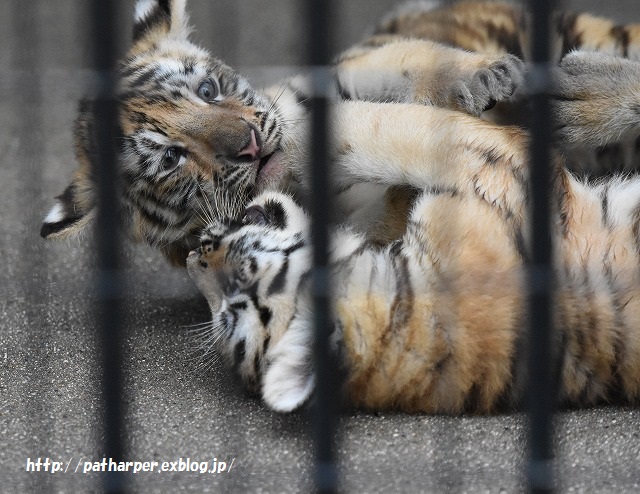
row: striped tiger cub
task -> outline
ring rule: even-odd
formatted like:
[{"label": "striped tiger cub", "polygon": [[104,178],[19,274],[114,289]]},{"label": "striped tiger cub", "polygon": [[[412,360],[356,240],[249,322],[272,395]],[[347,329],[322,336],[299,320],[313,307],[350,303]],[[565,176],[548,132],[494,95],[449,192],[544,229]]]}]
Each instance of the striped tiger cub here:
[{"label": "striped tiger cub", "polygon": [[[346,59],[344,74],[339,80],[343,96],[358,93],[358,84],[353,81],[367,75],[360,68],[367,56],[374,63],[382,58],[377,53],[380,46],[406,42],[410,40],[425,40],[488,55],[499,56],[511,54],[526,62],[530,57],[530,17],[522,6],[512,3],[489,1],[459,1],[450,5],[443,5],[436,0],[408,2],[386,16],[377,26],[373,35],[362,42],[359,46],[342,56],[349,58],[354,54],[359,55],[350,62]],[[619,24],[609,19],[586,13],[556,11],[551,24],[552,48],[552,62],[558,63],[569,53],[576,50],[590,51],[633,60],[640,60],[640,23]],[[564,144],[568,165],[572,170],[594,176],[601,176],[617,171],[640,171],[640,140],[621,137],[605,146],[592,147],[570,142]],[[522,98],[510,98],[498,103],[494,111],[485,113],[486,117],[501,123],[520,124],[526,122],[526,110],[521,104]]]},{"label": "striped tiger cub", "polygon": [[[370,121],[379,124],[379,136],[406,121],[431,123],[427,126],[414,125],[412,135],[397,145],[388,139],[381,143],[413,157],[405,167],[396,162],[357,161],[361,167],[336,170],[346,183],[370,180],[419,189],[403,238],[382,248],[348,226],[333,229],[330,251],[333,299],[331,345],[334,356],[344,370],[343,395],[348,406],[376,410],[456,414],[468,411],[488,413],[519,404],[523,396],[527,355],[524,265],[529,255],[527,135],[517,128],[498,125],[451,110],[415,105],[376,105],[352,101],[342,111],[368,111]],[[249,389],[256,391],[270,408],[284,413],[297,409],[312,396],[315,383],[312,361],[313,317],[311,306],[309,217],[291,196],[277,192],[263,192],[247,204],[242,221],[213,221],[202,233],[201,246],[188,255],[187,270],[209,302],[213,319],[199,335],[209,355],[224,354]],[[559,378],[559,396],[562,404],[589,405],[621,397],[630,402],[638,402],[640,386],[640,177],[610,178],[595,185],[585,184],[568,172],[561,154],[554,156],[551,188],[555,253],[556,294],[554,298],[555,330],[550,366]],[[410,141],[423,143],[420,149],[403,146]]]},{"label": "striped tiger cub", "polygon": [[[366,43],[377,44],[385,41],[385,37],[394,36],[428,39],[475,52],[510,53],[522,59],[529,58],[530,19],[520,4],[512,2],[464,0],[445,5],[435,0],[424,0],[405,3],[382,19],[378,24],[372,37]],[[556,11],[552,23],[552,60],[558,62],[570,51],[576,50],[599,51],[610,55],[640,60],[640,24],[617,24],[612,20],[586,13]]]},{"label": "striped tiger cub", "polygon": [[[174,263],[184,265],[187,254],[197,243],[199,233],[206,224],[203,212],[210,208],[219,216],[238,216],[253,196],[262,190],[287,188],[302,197],[307,184],[301,168],[306,161],[307,135],[307,108],[303,82],[290,81],[261,92],[254,90],[245,78],[191,41],[185,0],[139,0],[135,8],[133,45],[120,64],[117,97],[119,109],[120,137],[119,168],[122,186],[121,202],[123,223],[132,238],[158,248]],[[524,65],[514,56],[486,56],[447,48],[441,45],[424,43],[420,52],[433,58],[447,50],[439,69],[451,72],[451,78],[431,81],[430,91],[442,97],[432,103],[478,114],[493,101],[508,98],[523,80]],[[92,104],[87,100],[81,106],[74,131],[79,168],[44,220],[41,235],[46,238],[66,238],[81,233],[93,221],[96,197],[92,171],[94,130]],[[360,184],[336,191],[337,220],[351,222],[383,244],[403,231],[411,195],[382,184]],[[407,74],[426,73],[429,65],[402,70]],[[463,93],[466,100],[461,106],[458,95]],[[371,140],[370,134],[357,138]],[[421,103],[428,104],[427,98],[421,98]]]},{"label": "striped tiger cub", "polygon": [[[263,92],[257,91],[239,73],[192,42],[185,0],[138,0],[135,9],[132,47],[120,63],[117,96],[119,115],[119,164],[122,220],[130,237],[160,249],[173,263],[184,265],[187,253],[198,244],[198,236],[207,223],[208,208],[218,217],[239,217],[250,199],[265,190],[288,189],[303,203],[309,189],[306,170],[308,140],[305,83],[297,80],[275,86]],[[475,52],[444,44],[446,40],[405,39],[412,34],[408,28],[390,28],[392,17],[399,27],[410,11],[405,9],[384,21],[380,36],[346,51],[336,61],[336,126],[341,127],[342,144],[334,146],[334,160],[355,166],[373,160],[386,167],[386,159],[404,164],[403,149],[377,156],[378,123],[370,121],[366,109],[392,102],[435,106],[474,115],[485,115],[493,105],[514,99],[523,81],[525,68],[521,60],[508,50],[481,49]],[[337,176],[335,192],[336,223],[348,223],[380,246],[401,237],[416,192],[381,180],[342,184]],[[88,99],[81,104],[74,131],[76,155],[79,167],[44,219],[40,234],[46,238],[66,238],[81,234],[94,221],[96,196],[92,167],[95,155],[93,105]],[[580,141],[585,135],[563,132],[581,126],[582,115],[588,116],[590,102],[599,98],[588,81],[593,64],[574,73],[562,72],[567,84],[559,91],[560,141],[567,135]],[[428,113],[425,120],[400,120],[396,132],[405,135],[392,146],[423,149],[413,130],[432,126]],[[369,100],[371,105],[343,105],[342,98]],[[463,127],[450,126],[445,130],[462,139],[466,131]],[[492,38],[503,39],[486,23],[478,28]],[[611,106],[594,104],[593,109],[623,107],[622,101]],[[428,133],[427,139],[440,139],[443,131]],[[580,30],[580,39],[588,39],[590,29]],[[498,4],[487,4],[483,9],[501,9]],[[629,35],[629,55],[636,39]],[[469,7],[466,19],[471,23],[473,8]],[[607,143],[611,129],[604,125]],[[485,17],[479,8],[476,22]]]}]

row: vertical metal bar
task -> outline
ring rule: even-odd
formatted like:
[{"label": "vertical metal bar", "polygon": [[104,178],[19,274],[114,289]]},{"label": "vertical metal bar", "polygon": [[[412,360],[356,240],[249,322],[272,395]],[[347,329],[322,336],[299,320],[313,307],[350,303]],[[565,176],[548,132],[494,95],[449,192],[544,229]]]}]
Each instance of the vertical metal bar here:
[{"label": "vertical metal bar", "polygon": [[[96,248],[98,255],[98,301],[97,322],[102,358],[102,382],[104,414],[104,455],[116,461],[123,461],[125,456],[122,396],[123,389],[122,364],[122,340],[121,295],[122,285],[119,272],[119,216],[117,183],[118,179],[116,160],[117,112],[115,101],[116,32],[115,25],[118,3],[111,0],[92,0],[91,7],[92,46],[95,68],[99,81],[94,110],[96,149],[93,173],[97,184],[98,207],[96,231]],[[125,491],[125,478],[123,472],[104,472],[103,487],[106,492],[116,493]]]},{"label": "vertical metal bar", "polygon": [[553,283],[550,208],[551,172],[551,113],[548,93],[550,89],[551,73],[549,65],[550,55],[550,28],[551,2],[547,0],[537,0],[530,3],[532,18],[532,63],[530,73],[532,114],[531,123],[531,200],[532,252],[529,273],[529,314],[530,324],[529,348],[529,455],[528,476],[529,490],[534,493],[551,492],[554,488],[552,463],[553,455],[552,447],[554,392],[550,349],[552,329],[552,297]]},{"label": "vertical metal bar", "polygon": [[311,204],[313,253],[313,272],[312,276],[316,338],[315,345],[315,361],[316,383],[314,410],[314,437],[316,450],[315,483],[317,491],[325,493],[337,491],[337,474],[334,458],[334,434],[336,411],[335,391],[336,387],[335,367],[331,363],[332,359],[329,348],[330,320],[330,277],[328,267],[328,229],[330,204],[329,197],[330,156],[329,151],[329,102],[327,97],[329,92],[330,35],[329,30],[332,17],[332,2],[328,0],[309,0],[307,4],[309,29],[308,62],[312,71],[313,94],[311,100],[311,135],[310,156],[312,185]]}]

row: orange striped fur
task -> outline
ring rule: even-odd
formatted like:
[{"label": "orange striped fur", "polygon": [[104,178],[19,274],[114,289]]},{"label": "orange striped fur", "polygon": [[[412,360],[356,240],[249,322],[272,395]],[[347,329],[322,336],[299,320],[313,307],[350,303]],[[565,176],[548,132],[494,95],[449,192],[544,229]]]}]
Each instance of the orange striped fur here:
[{"label": "orange striped fur", "polygon": [[[295,80],[258,93],[243,77],[191,41],[185,0],[138,0],[134,18],[134,41],[119,69],[118,99],[120,112],[119,165],[122,181],[122,220],[132,239],[157,247],[175,264],[182,264],[212,212],[220,216],[238,216],[249,199],[263,190],[288,189],[303,202],[309,186],[304,168],[307,159],[307,116],[305,84]],[[519,89],[524,81],[525,66],[517,56],[527,51],[518,36],[523,14],[507,4],[463,2],[450,7],[401,9],[380,24],[379,34],[343,53],[336,60],[337,91],[346,99],[431,105],[495,119],[508,108],[508,122],[524,121]],[[557,106],[560,122],[558,136],[573,169],[594,172],[602,164],[607,171],[638,162],[632,125],[581,125],[603,111],[610,114],[625,106],[625,100],[608,105],[592,84],[584,91],[581,80],[595,74],[597,65],[608,70],[614,66],[607,60],[590,59],[589,67],[571,72],[565,69]],[[67,238],[84,232],[94,219],[96,202],[92,166],[94,149],[93,112],[90,100],[81,105],[74,134],[79,168],[46,217],[40,233],[46,238]],[[359,184],[336,188],[336,221],[349,223],[381,245],[399,237],[404,229],[414,190],[390,189],[384,182]],[[608,21],[587,15],[571,16],[560,16],[556,25],[564,48],[592,47],[634,57],[637,28],[633,26],[614,26]],[[362,151],[361,159],[368,159],[367,144],[375,135],[375,128],[360,127],[363,134],[350,133],[349,145]],[[631,145],[619,150],[616,143],[629,141]],[[633,78],[625,77],[626,85],[634,84]]]},{"label": "orange striped fur", "polygon": [[[389,157],[386,168],[376,167],[373,161],[352,162],[349,155],[358,153],[347,146],[335,172],[345,183],[369,180],[408,186],[421,191],[402,239],[382,249],[351,229],[335,230],[332,249],[334,306],[332,343],[336,359],[345,371],[344,392],[347,403],[354,407],[436,413],[491,412],[519,404],[523,396],[527,355],[524,270],[529,253],[528,198],[528,138],[520,129],[493,124],[459,112],[431,107],[353,102],[341,106],[339,121],[352,122],[352,114],[359,114],[359,125],[378,129],[370,154]],[[640,269],[640,177],[612,178],[595,185],[584,184],[567,171],[562,156],[554,157],[552,191],[556,279],[554,353],[549,365],[559,377],[560,403],[589,405],[621,398],[635,404],[640,394]],[[309,279],[311,249],[306,212],[287,195],[266,192],[250,203],[242,223],[210,225],[203,235],[201,248],[191,253],[187,266],[194,281],[207,296],[212,312],[212,325],[203,331],[206,339],[220,343],[207,348],[209,352],[222,351],[243,379],[274,409],[287,412],[303,404],[313,392],[314,377],[311,363],[313,332]],[[413,134],[395,132],[407,120],[413,122]],[[427,120],[430,126],[414,125]]]},{"label": "orange striped fur", "polygon": [[[337,97],[332,114],[334,168],[331,173],[336,225],[333,253],[335,292],[333,348],[346,373],[345,392],[351,405],[375,409],[457,413],[467,410],[489,412],[520,400],[524,379],[520,363],[525,360],[522,270],[528,255],[528,138],[521,128],[483,121],[492,106],[517,103],[525,73],[526,44],[519,34],[527,16],[506,4],[465,2],[446,9],[403,9],[384,20],[377,35],[340,55],[336,62]],[[185,0],[138,0],[136,7],[133,45],[119,68],[120,152],[123,221],[132,237],[158,248],[176,263],[183,263],[204,228],[201,245],[186,261],[192,276],[211,305],[214,323],[202,333],[207,350],[216,338],[249,387],[258,390],[270,407],[287,412],[303,404],[313,390],[308,273],[310,249],[304,204],[309,192],[306,86],[298,80],[258,93],[237,72],[191,42]],[[555,309],[557,354],[550,364],[559,370],[562,400],[578,404],[598,403],[620,393],[629,401],[637,400],[640,384],[640,337],[633,324],[639,320],[638,267],[640,229],[639,178],[609,178],[591,186],[575,179],[566,167],[578,168],[573,147],[594,153],[620,141],[635,142],[640,134],[640,64],[634,60],[639,29],[585,15],[560,14],[557,18],[557,87],[553,87],[556,156],[552,189],[554,198],[557,292]],[[96,207],[92,174],[93,132],[91,103],[81,105],[75,133],[79,169],[42,224],[43,237],[62,238],[82,232],[91,222]],[[576,51],[559,58],[568,50],[583,47],[603,52]]]}]

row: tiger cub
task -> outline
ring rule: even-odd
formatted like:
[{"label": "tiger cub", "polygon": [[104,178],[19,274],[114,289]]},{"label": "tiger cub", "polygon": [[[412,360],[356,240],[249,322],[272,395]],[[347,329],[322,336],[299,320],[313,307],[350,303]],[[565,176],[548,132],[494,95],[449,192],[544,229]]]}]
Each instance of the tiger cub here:
[{"label": "tiger cub", "polygon": [[[401,149],[430,159],[416,159],[404,167],[390,160],[383,168],[370,161],[359,161],[360,168],[344,171],[347,182],[371,180],[420,189],[403,238],[382,249],[349,227],[337,228],[332,233],[331,270],[333,300],[331,341],[333,353],[344,368],[343,394],[349,406],[367,409],[456,414],[466,411],[489,413],[521,402],[526,378],[524,364],[527,360],[525,265],[529,252],[527,135],[517,128],[501,126],[450,110],[414,105],[391,105],[387,108],[369,107],[382,127],[428,119],[430,127],[413,127],[413,142],[422,137],[423,150]],[[270,408],[286,413],[304,405],[313,393],[315,380],[312,362],[313,316],[311,305],[309,216],[288,194],[266,191],[249,202],[241,222],[213,221],[202,234],[201,246],[188,255],[187,270],[209,302],[213,319],[202,336],[210,352],[220,351],[231,362],[248,388],[257,391]],[[564,403],[586,406],[621,396],[635,403],[640,394],[640,177],[607,179],[596,185],[585,184],[568,172],[560,154],[554,156],[551,188],[552,194],[556,289],[554,300],[555,329],[551,366],[559,377],[559,398]],[[464,133],[444,132],[433,140],[429,134],[455,123]]]},{"label": "tiger cub", "polygon": [[[529,59],[530,18],[519,2],[464,0],[453,2],[448,5],[442,1],[428,0],[408,1],[389,14],[379,22],[367,44],[378,44],[386,42],[387,37],[397,36],[430,40],[476,52],[488,52],[498,54],[511,53],[522,59]],[[596,51],[615,56],[639,60],[640,56],[640,24],[617,24],[612,20],[590,14],[555,10],[551,26],[552,46],[552,61],[557,63],[568,53],[575,50]]]},{"label": "tiger cub", "polygon": [[[530,17],[521,5],[496,1],[471,1],[463,0],[447,5],[437,1],[413,1],[401,6],[384,18],[377,26],[373,35],[361,44],[360,50],[370,49],[399,40],[414,39],[428,40],[450,46],[487,54],[497,55],[512,54],[525,61],[530,59],[529,39],[531,34]],[[551,22],[552,52],[552,62],[557,63],[574,50],[596,52],[633,60],[640,60],[640,23],[619,24],[609,19],[585,13],[556,11]],[[640,140],[621,137],[605,146],[572,142],[563,143],[568,165],[575,171],[597,177],[617,171],[640,171]],[[526,122],[526,110],[522,106],[522,98],[516,100],[512,98],[496,105],[496,109],[484,115],[489,118],[500,123],[522,124]],[[342,92],[348,96],[354,91],[349,76],[341,80]]]},{"label": "tiger cub", "polygon": [[[207,212],[210,208],[215,216],[238,216],[253,195],[265,189],[288,188],[302,198],[306,184],[301,165],[306,161],[307,135],[307,111],[302,83],[281,84],[262,93],[253,89],[245,78],[191,41],[185,0],[139,0],[135,8],[133,45],[120,64],[117,94],[120,130],[119,170],[122,184],[121,202],[123,223],[132,238],[159,248],[175,263],[184,264],[188,251],[196,246],[199,233],[206,224]],[[429,101],[422,90],[415,96],[420,102],[452,107],[478,114],[492,101],[508,98],[523,81],[523,64],[512,55],[490,56],[451,49],[435,43],[419,42],[420,53],[433,58],[443,51],[446,55],[438,70],[451,73],[448,79],[427,78],[430,66],[425,64],[401,69],[405,76],[429,84],[428,92],[441,96]],[[81,105],[75,128],[76,152],[79,168],[44,220],[41,235],[46,238],[66,238],[82,232],[93,220],[96,196],[92,170],[94,130],[92,104],[89,100]],[[409,203],[383,183],[358,185],[336,191],[336,221],[351,221],[373,237],[380,231],[389,232],[388,218],[396,218],[402,224],[394,230],[403,231],[407,213],[393,214],[395,208]],[[354,135],[350,123],[342,128],[355,150],[371,148],[372,128]],[[467,99],[459,105],[459,92]],[[426,120],[413,125],[430,125]]]},{"label": "tiger cub", "polygon": [[[188,251],[197,245],[198,236],[210,216],[238,217],[250,199],[263,190],[288,189],[303,203],[309,186],[306,170],[308,136],[304,84],[294,81],[258,93],[245,78],[191,41],[185,0],[138,0],[135,7],[133,44],[120,64],[117,96],[120,130],[119,162],[122,222],[132,238],[160,249],[173,263],[184,264]],[[352,48],[336,59],[337,92],[348,98],[371,100],[371,105],[346,105],[336,96],[335,125],[344,145],[334,145],[334,158],[340,170],[371,159],[384,166],[389,159],[399,166],[410,166],[402,149],[393,154],[387,151],[398,148],[424,149],[412,130],[432,127],[429,115],[417,115],[418,120],[402,120],[394,130],[384,126],[388,135],[379,135],[377,122],[370,120],[369,109],[389,102],[412,103],[441,107],[479,116],[495,104],[515,98],[524,79],[524,64],[511,53],[479,49],[476,53],[445,45],[446,40],[405,39],[412,33],[403,28],[404,37],[386,35]],[[381,246],[402,236],[415,192],[391,185],[383,179],[340,186],[341,178],[336,176],[335,201],[335,222],[351,224]],[[92,167],[95,135],[91,100],[80,105],[74,133],[78,169],[45,218],[40,234],[46,238],[66,238],[80,234],[94,221],[96,196]],[[588,113],[589,102],[598,92],[584,92],[580,80],[588,80],[591,68],[581,71],[580,66],[574,74],[565,72],[566,84],[560,89],[559,101],[572,110],[559,112],[564,129],[572,127],[577,112]],[[452,123],[428,134],[427,139],[437,139],[448,132],[463,139],[466,130]],[[400,133],[404,135],[390,148],[379,145]],[[502,39],[487,24],[487,37]],[[419,161],[431,159],[419,153],[410,157]],[[580,39],[589,39],[592,31],[585,29]],[[486,9],[500,8],[495,3]]]}]

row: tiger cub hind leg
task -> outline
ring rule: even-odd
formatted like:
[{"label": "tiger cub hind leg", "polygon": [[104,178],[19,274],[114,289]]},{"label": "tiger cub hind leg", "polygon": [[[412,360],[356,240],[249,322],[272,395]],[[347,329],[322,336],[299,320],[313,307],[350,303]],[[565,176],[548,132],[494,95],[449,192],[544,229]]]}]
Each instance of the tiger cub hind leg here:
[{"label": "tiger cub hind leg", "polygon": [[416,103],[436,106],[465,112],[474,115],[479,115],[496,104],[511,98],[524,81],[524,63],[513,55],[495,55],[483,53],[474,53],[425,40],[412,40],[389,37],[378,38],[374,37],[343,53],[337,60],[336,71],[338,88],[343,98],[370,101]]}]

